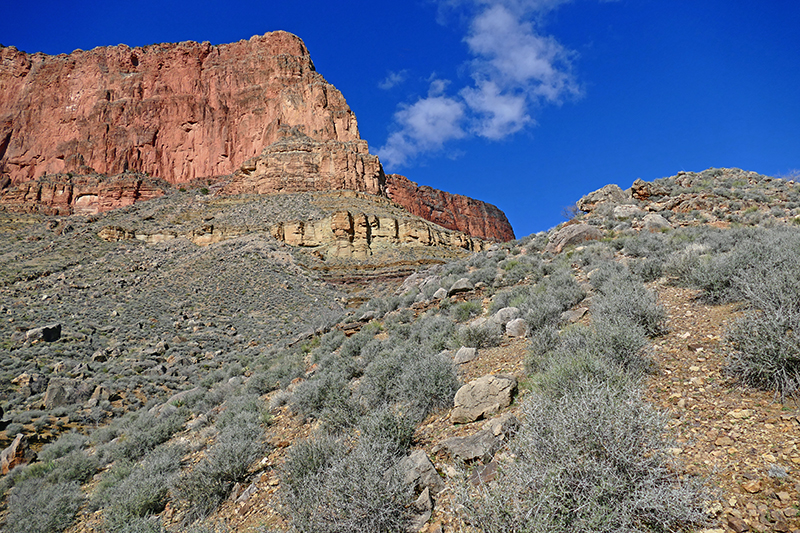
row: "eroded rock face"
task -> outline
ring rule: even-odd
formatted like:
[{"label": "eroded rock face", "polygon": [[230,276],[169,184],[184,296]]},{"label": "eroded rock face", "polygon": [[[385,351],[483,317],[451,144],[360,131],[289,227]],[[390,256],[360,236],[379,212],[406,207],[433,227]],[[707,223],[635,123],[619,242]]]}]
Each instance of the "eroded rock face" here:
[{"label": "eroded rock face", "polygon": [[67,55],[26,54],[13,47],[0,48],[0,171],[16,183],[85,166],[109,176],[133,169],[159,177],[175,185],[197,178],[232,174],[245,161],[279,139],[280,125],[294,125],[316,140],[348,142],[360,140],[356,120],[340,92],[317,73],[302,39],[281,30],[239,42],[214,46],[207,43],[186,42],[133,48],[126,46],[100,47]]},{"label": "eroded rock face", "polygon": [[185,42],[133,48],[123,45],[57,55],[27,54],[12,47],[0,47],[0,204],[10,210],[58,215],[98,213],[164,194],[164,188],[151,179],[119,179],[123,176],[156,177],[173,186],[199,179],[215,184],[215,194],[268,194],[313,191],[350,190],[390,198],[413,214],[451,230],[480,238],[507,241],[515,236],[503,212],[484,202],[418,185],[401,176],[386,176],[377,157],[369,154],[367,142],[360,139],[356,119],[341,93],[316,72],[302,39],[281,30],[235,43],[213,46],[208,43]]},{"label": "eroded rock face", "polygon": [[493,205],[457,194],[452,194],[425,186],[420,186],[403,176],[389,173],[386,177],[387,194],[390,198],[412,213],[444,227],[482,238],[509,241],[515,239],[513,230],[504,213]]},{"label": "eroded rock face", "polygon": [[331,140],[319,141],[304,134],[296,128],[282,128],[280,133],[283,137],[263,150],[261,154],[244,162],[222,191],[227,194],[266,194],[334,190],[352,190],[385,197],[385,175],[377,156],[369,154],[367,142],[360,140],[344,142]]},{"label": "eroded rock face", "polygon": [[16,212],[38,212],[48,215],[91,215],[134,204],[134,203],[162,196],[169,186],[160,180],[137,174],[123,174],[109,177],[97,175],[73,176],[66,174],[59,174],[24,182],[0,192],[0,206]]}]

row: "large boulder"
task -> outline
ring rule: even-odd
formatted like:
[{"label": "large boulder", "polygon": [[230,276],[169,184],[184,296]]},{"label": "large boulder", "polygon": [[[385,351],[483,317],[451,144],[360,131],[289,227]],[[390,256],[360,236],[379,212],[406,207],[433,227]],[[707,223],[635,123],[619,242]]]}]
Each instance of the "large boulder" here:
[{"label": "large boulder", "polygon": [[528,335],[529,329],[528,325],[526,320],[522,318],[517,318],[512,320],[506,324],[506,334],[511,337],[524,337]]},{"label": "large boulder", "polygon": [[448,291],[448,296],[451,296],[455,294],[466,292],[473,290],[474,286],[471,281],[467,278],[461,278],[452,285]]},{"label": "large boulder", "polygon": [[587,212],[591,212],[599,205],[606,203],[621,203],[628,199],[628,195],[617,185],[613,184],[609,184],[596,191],[588,194],[579,200],[576,205],[582,211]]},{"label": "large boulder", "polygon": [[17,466],[31,462],[36,458],[36,454],[28,448],[26,440],[22,433],[18,433],[12,443],[0,453],[0,473],[4,475]]},{"label": "large boulder", "polygon": [[603,235],[602,231],[595,227],[587,224],[572,224],[563,227],[551,235],[545,250],[552,253],[559,253],[566,247],[583,243],[589,241],[602,239]]},{"label": "large boulder", "polygon": [[26,340],[30,342],[44,341],[45,342],[54,342],[60,339],[62,326],[56,323],[31,329],[26,332]]},{"label": "large boulder", "polygon": [[489,320],[500,325],[501,326],[505,327],[508,322],[517,318],[521,316],[521,311],[516,307],[506,307],[499,310],[493,315],[491,316]]},{"label": "large boulder", "polygon": [[514,378],[505,376],[485,375],[461,387],[457,392],[454,399],[454,408],[450,417],[452,423],[469,423],[495,414],[510,404],[518,384]]},{"label": "large boulder", "polygon": [[672,229],[672,225],[661,215],[654,213],[646,215],[643,219],[643,228],[647,231],[653,232],[657,232],[665,230]]}]

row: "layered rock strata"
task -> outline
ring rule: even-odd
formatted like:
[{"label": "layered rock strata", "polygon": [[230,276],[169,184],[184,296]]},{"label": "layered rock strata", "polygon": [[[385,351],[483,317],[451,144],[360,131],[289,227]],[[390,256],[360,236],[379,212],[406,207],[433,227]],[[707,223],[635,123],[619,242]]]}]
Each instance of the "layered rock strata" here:
[{"label": "layered rock strata", "polygon": [[138,174],[128,173],[110,177],[99,175],[72,176],[68,174],[61,174],[24,182],[5,191],[0,188],[0,205],[12,211],[21,212],[37,212],[49,215],[91,215],[130,205],[134,203],[162,196],[169,187],[163,181]]},{"label": "layered rock strata", "polygon": [[[97,213],[160,195],[162,190],[142,182],[98,178],[132,172],[160,178],[173,185],[200,179],[220,183],[217,194],[265,194],[336,190],[352,190],[390,198],[414,214],[444,227],[480,238],[507,241],[515,237],[505,215],[492,204],[418,185],[401,176],[386,176],[377,157],[369,154],[367,142],[360,139],[356,119],[341,93],[316,72],[302,39],[280,30],[227,45],[187,42],[133,48],[123,45],[57,55],[27,54],[12,47],[0,47],[0,204],[11,210],[65,215]],[[91,176],[80,180],[66,179],[68,173]]]},{"label": "layered rock strata", "polygon": [[449,229],[463,232],[480,238],[507,241],[515,239],[513,230],[504,213],[493,205],[457,194],[452,194],[425,186],[420,186],[402,175],[390,174],[386,176],[387,193],[390,198],[413,214]]},{"label": "layered rock strata", "polygon": [[426,221],[412,218],[406,219],[341,210],[319,220],[298,220],[278,223],[269,227],[259,228],[216,226],[212,224],[204,224],[185,233],[174,230],[163,230],[156,232],[146,232],[114,226],[106,226],[97,235],[108,242],[135,239],[150,243],[162,242],[182,236],[199,245],[207,245],[259,231],[268,232],[276,239],[293,246],[316,249],[321,259],[365,259],[382,250],[398,246],[405,247],[412,246],[427,247],[432,246],[478,252],[484,248],[485,242],[460,232],[444,230]]}]

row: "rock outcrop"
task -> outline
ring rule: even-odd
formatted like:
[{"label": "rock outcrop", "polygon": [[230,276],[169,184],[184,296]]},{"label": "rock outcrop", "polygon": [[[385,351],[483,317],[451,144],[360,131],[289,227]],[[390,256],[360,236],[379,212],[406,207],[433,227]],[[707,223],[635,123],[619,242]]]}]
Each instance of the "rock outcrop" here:
[{"label": "rock outcrop", "polygon": [[507,241],[515,239],[513,230],[504,213],[493,205],[457,194],[452,194],[425,186],[421,186],[400,175],[390,174],[385,177],[388,197],[412,213],[449,229],[463,232],[480,238]]},{"label": "rock outcrop", "polygon": [[433,246],[470,251],[481,251],[485,245],[484,241],[473,238],[463,233],[445,230],[433,224],[417,218],[402,219],[342,210],[324,218],[315,220],[299,220],[283,222],[264,228],[215,226],[211,223],[205,224],[186,233],[175,230],[161,230],[155,233],[123,228],[118,226],[106,226],[97,235],[104,240],[111,242],[134,239],[152,243],[162,242],[182,236],[199,245],[208,245],[255,232],[267,232],[278,240],[297,247],[316,248],[322,259],[332,258],[345,259],[365,259],[376,252],[398,246]]},{"label": "rock outcrop", "polygon": [[238,42],[213,46],[208,43],[187,42],[132,48],[122,45],[52,56],[40,53],[30,55],[11,47],[0,49],[0,170],[15,183],[87,166],[100,173],[114,175],[131,169],[159,177],[174,185],[198,178],[232,174],[245,161],[279,139],[280,125],[302,127],[305,133],[320,141],[359,141],[356,119],[340,92],[316,72],[303,41],[290,33],[278,31]]},{"label": "rock outcrop", "polygon": [[16,212],[37,212],[48,215],[91,215],[134,204],[135,202],[147,200],[161,196],[169,189],[168,185],[160,180],[139,174],[128,173],[109,177],[97,175],[72,176],[68,174],[60,174],[43,177],[11,187],[5,192],[0,189],[0,206]]},{"label": "rock outcrop", "polygon": [[304,134],[296,127],[286,127],[280,129],[281,139],[265,148],[259,155],[244,162],[221,192],[228,194],[267,194],[335,190],[351,190],[385,197],[385,175],[377,156],[369,154],[367,141],[357,140],[345,142],[316,140]]}]

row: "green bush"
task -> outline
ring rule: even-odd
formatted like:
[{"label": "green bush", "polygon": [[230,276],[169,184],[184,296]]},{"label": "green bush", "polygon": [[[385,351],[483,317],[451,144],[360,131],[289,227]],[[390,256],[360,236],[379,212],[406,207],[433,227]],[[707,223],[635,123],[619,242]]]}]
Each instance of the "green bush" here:
[{"label": "green bush", "polygon": [[8,501],[8,513],[5,526],[7,533],[56,533],[64,530],[73,523],[75,515],[83,501],[83,495],[77,482],[51,484],[41,478],[33,477],[19,483],[10,491]]},{"label": "green bush", "polygon": [[696,486],[680,480],[675,474],[668,451],[670,443],[664,439],[665,419],[642,399],[634,387],[611,385],[588,376],[575,380],[558,396],[534,393],[523,405],[523,424],[509,446],[515,460],[510,460],[500,469],[496,482],[475,488],[465,485],[459,494],[465,521],[478,530],[486,532],[553,531],[587,532],[638,531],[674,531],[701,521],[704,517],[698,506],[702,500]]},{"label": "green bush", "polygon": [[451,314],[454,319],[459,322],[463,322],[482,313],[481,303],[478,301],[466,301],[457,304],[450,309]]},{"label": "green bush", "polygon": [[226,497],[236,482],[244,481],[247,476],[250,465],[264,453],[265,446],[262,440],[263,432],[258,415],[250,413],[235,418],[223,427],[214,445],[208,449],[205,456],[191,470],[179,476],[172,486],[173,493],[187,504],[187,520],[192,521],[209,515]]},{"label": "green bush", "polygon": [[281,487],[285,504],[294,530],[304,533],[349,533],[355,531],[367,533],[381,533],[405,530],[409,516],[407,505],[410,501],[410,495],[397,472],[393,468],[396,460],[393,448],[385,443],[363,438],[350,449],[345,442],[322,437],[293,446],[284,468]]}]

